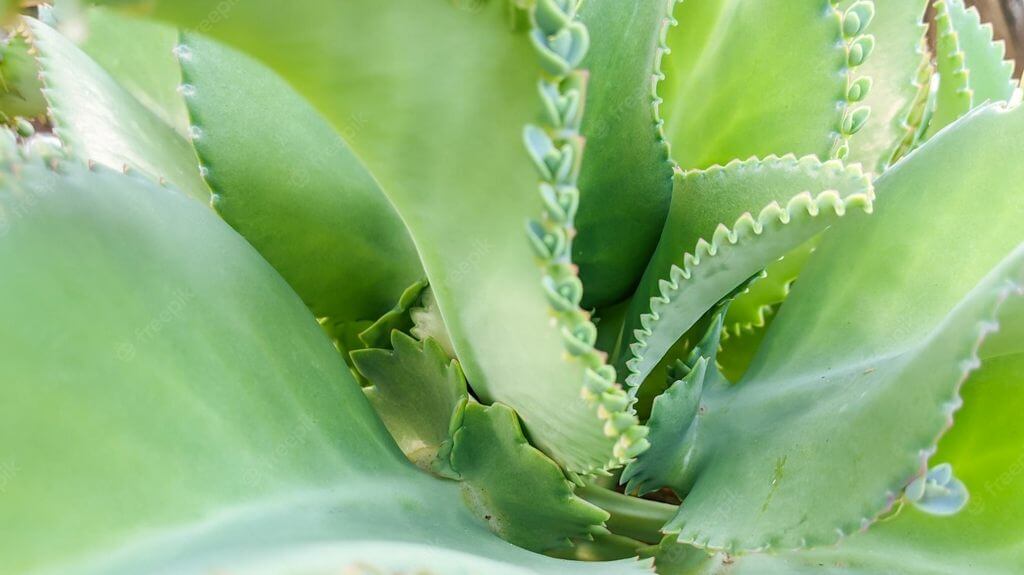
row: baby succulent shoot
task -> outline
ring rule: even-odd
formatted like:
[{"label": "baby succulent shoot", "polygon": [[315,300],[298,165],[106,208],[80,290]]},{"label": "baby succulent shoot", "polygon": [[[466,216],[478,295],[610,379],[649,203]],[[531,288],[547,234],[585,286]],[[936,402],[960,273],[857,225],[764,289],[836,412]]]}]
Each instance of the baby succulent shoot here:
[{"label": "baby succulent shoot", "polygon": [[292,0],[0,1],[0,316],[0,572],[60,574],[204,573],[322,575],[333,574],[659,575],[811,573],[1016,574],[1024,567],[1024,117],[1019,80],[991,26],[960,0],[886,0]]}]

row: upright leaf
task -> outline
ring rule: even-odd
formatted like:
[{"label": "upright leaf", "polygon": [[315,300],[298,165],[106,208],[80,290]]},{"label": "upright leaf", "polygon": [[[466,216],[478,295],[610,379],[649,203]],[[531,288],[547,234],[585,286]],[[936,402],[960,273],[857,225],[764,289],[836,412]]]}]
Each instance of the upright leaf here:
[{"label": "upright leaf", "polygon": [[618,0],[590,0],[583,3],[579,18],[590,30],[591,46],[581,66],[589,71],[582,131],[587,140],[585,161],[580,174],[581,203],[575,222],[579,234],[574,243],[574,258],[585,286],[584,305],[588,307],[604,306],[624,300],[633,288],[657,242],[657,237],[666,216],[670,198],[672,169],[656,112],[660,100],[656,92],[660,64],[666,50],[664,40],[673,21],[671,13],[677,0],[646,0],[639,2],[625,2]]},{"label": "upright leaf", "polygon": [[[316,315],[342,321],[376,318],[393,304],[409,284],[424,276],[416,250],[405,226],[371,174],[344,141],[308,103],[270,69],[238,52],[192,33],[184,33],[178,47],[186,103],[192,127],[192,142],[214,195],[212,204],[219,214],[257,248],[303,298]],[[349,137],[366,128],[365,120],[355,116],[343,134]]]},{"label": "upright leaf", "polygon": [[[871,41],[865,36],[850,37],[850,45],[844,37],[842,16],[828,0],[770,0],[751,3],[735,0],[682,1],[676,8],[675,18],[680,22],[667,35],[671,52],[662,65],[667,79],[662,85],[666,136],[671,145],[671,156],[683,169],[702,168],[752,156],[789,153],[830,158],[840,150],[847,112],[848,66],[855,68],[870,56]],[[850,30],[859,35],[859,27]]]}]

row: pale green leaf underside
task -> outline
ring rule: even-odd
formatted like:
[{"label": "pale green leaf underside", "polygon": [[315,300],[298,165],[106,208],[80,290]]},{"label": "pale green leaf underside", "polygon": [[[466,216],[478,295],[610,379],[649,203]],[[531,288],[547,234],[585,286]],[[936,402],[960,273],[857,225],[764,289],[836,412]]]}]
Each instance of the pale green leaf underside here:
[{"label": "pale green leaf underside", "polygon": [[[541,213],[536,173],[522,145],[523,127],[540,116],[538,58],[524,30],[513,31],[506,2],[489,2],[467,11],[445,1],[400,0],[385,10],[369,0],[342,3],[325,0],[300,0],[284,12],[269,4],[250,2],[233,5],[231,16],[207,27],[207,32],[261,59],[303,93],[340,132],[357,116],[368,128],[349,135],[348,142],[378,180],[410,229],[468,382],[483,400],[505,402],[519,414],[534,444],[571,471],[586,472],[609,465],[617,438],[607,436],[593,406],[579,397],[586,366],[565,356],[562,334],[550,324],[550,311],[523,224]],[[208,3],[197,0],[155,3],[154,12],[187,28],[200,26],[209,14]]]},{"label": "pale green leaf underside", "polygon": [[61,574],[209,573],[218,571],[308,573],[312,563],[336,571],[372,560],[384,567],[454,571],[482,567],[494,573],[552,575],[567,573],[648,573],[642,563],[576,564],[532,554],[497,538],[463,506],[457,485],[432,479],[406,464],[321,329],[298,297],[255,250],[210,211],[177,192],[153,185],[143,178],[63,161],[57,174],[39,161],[17,162],[0,173],[0,201],[6,233],[0,242],[0,264],[12,273],[0,287],[4,326],[0,339],[10,355],[1,365],[0,439],[3,444],[4,497],[0,499],[0,552],[6,570]]},{"label": "pale green leaf underside", "polygon": [[[219,214],[240,233],[283,275],[317,316],[342,321],[376,318],[386,311],[410,283],[424,276],[416,250],[402,221],[374,179],[344,141],[317,112],[274,72],[239,52],[192,33],[184,33],[178,51],[194,145],[206,179],[214,193],[213,205]],[[369,128],[356,118],[345,133]]]},{"label": "pale green leaf underside", "polygon": [[672,186],[672,167],[656,121],[654,85],[675,0],[648,0],[637,2],[617,0],[589,0],[583,3],[579,18],[588,28],[592,44],[581,66],[589,72],[582,132],[587,141],[584,161],[580,176],[581,204],[574,223],[579,233],[573,244],[573,257],[586,287],[583,305],[588,308],[614,304],[626,298],[643,272],[645,263],[654,249],[668,209]]},{"label": "pale green leaf underside", "polygon": [[704,450],[716,455],[696,464],[696,482],[672,528],[681,529],[681,538],[704,546],[739,549],[788,548],[830,543],[872,521],[923,468],[959,403],[958,386],[975,366],[974,348],[996,318],[997,304],[1015,290],[1024,273],[1023,251],[1007,256],[1023,239],[1019,228],[1024,206],[1014,186],[1024,175],[1024,167],[1010,167],[1000,159],[1021,147],[1018,135],[1024,124],[1024,112],[995,106],[981,109],[928,143],[877,181],[876,215],[858,215],[834,229],[824,239],[768,333],[753,364],[740,383],[707,406]]},{"label": "pale green leaf underside", "polygon": [[3,284],[4,348],[1,431],[5,459],[17,467],[0,502],[4,520],[1,555],[6,569],[52,566],[87,552],[115,548],[141,531],[198,520],[226,506],[296,490],[323,486],[372,471],[389,474],[401,469],[401,456],[350,378],[340,358],[296,296],[256,252],[205,207],[173,191],[102,169],[94,173],[73,162],[61,166],[62,177],[36,163],[18,166],[19,176],[3,171],[2,207],[8,231],[0,243],[0,262],[11,274]]},{"label": "pale green leaf underside", "polygon": [[845,109],[847,56],[839,17],[828,0],[765,0],[754,2],[730,0],[681,1],[674,11],[679,24],[668,33],[669,53],[662,67],[667,79],[659,86],[665,101],[661,109],[666,121],[665,130],[673,160],[685,169],[702,168],[740,158],[777,154],[816,155],[824,159],[832,156]]},{"label": "pale green leaf underside", "polygon": [[[876,13],[868,29],[875,39],[875,45],[870,57],[857,70],[857,75],[871,79],[870,88],[862,101],[872,111],[862,129],[851,137],[850,154],[844,159],[848,162],[861,162],[867,172],[880,173],[887,167],[899,145],[913,128],[906,122],[921,89],[918,77],[922,62],[930,59],[924,37],[927,27],[923,22],[927,0],[873,0]],[[856,0],[845,0],[839,4],[842,9],[850,7]]]},{"label": "pale green leaf underside", "polygon": [[623,336],[636,342],[619,359],[629,368],[628,385],[639,386],[673,345],[706,311],[746,280],[822,231],[849,208],[870,210],[871,184],[857,167],[845,167],[838,161],[821,162],[813,157],[756,158],[678,174],[670,213],[660,242],[629,310]]},{"label": "pale green leaf underside", "polygon": [[25,18],[33,46],[38,52],[37,58],[54,131],[70,154],[83,160],[91,160],[116,169],[135,169],[158,181],[169,182],[204,204],[209,201],[210,192],[200,175],[198,161],[190,144],[166,122],[140,103],[102,68],[60,33],[39,21]]}]

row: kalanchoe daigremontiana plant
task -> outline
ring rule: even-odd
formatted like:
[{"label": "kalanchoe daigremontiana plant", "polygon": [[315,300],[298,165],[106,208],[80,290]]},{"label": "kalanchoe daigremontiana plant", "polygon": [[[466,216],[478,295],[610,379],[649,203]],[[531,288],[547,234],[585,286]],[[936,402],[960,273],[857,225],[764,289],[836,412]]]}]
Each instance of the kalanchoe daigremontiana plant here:
[{"label": "kalanchoe daigremontiana plant", "polygon": [[926,41],[925,0],[294,0],[121,0],[102,8],[74,2],[8,8],[0,69],[0,163],[0,314],[3,318],[0,399],[0,571],[6,573],[569,574],[814,573],[1020,573],[1024,560],[1024,198],[1024,116],[1018,84],[990,28],[959,0],[935,2],[935,43]]}]

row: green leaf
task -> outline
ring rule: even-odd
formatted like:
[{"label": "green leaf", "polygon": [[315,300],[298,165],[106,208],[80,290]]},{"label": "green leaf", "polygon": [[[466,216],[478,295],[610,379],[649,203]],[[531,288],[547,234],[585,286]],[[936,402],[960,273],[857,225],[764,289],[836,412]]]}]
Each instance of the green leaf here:
[{"label": "green leaf", "polygon": [[87,24],[87,36],[79,46],[88,56],[105,70],[127,91],[148,109],[172,127],[184,138],[189,138],[189,120],[185,102],[179,90],[181,83],[181,69],[174,53],[178,43],[179,32],[170,26],[122,15],[110,9],[92,8],[86,12]]},{"label": "green leaf", "polygon": [[940,77],[936,110],[928,130],[933,134],[970,110],[988,102],[1008,101],[1017,87],[1013,79],[1013,63],[1004,60],[1005,52],[1003,42],[993,42],[993,32],[990,25],[982,23],[975,8],[966,8],[962,0],[940,0],[935,3],[935,21],[938,35],[936,62]]},{"label": "green leaf", "polygon": [[[846,167],[836,160],[823,163],[815,158],[786,156],[732,162],[727,165],[677,174],[672,207],[662,238],[633,300],[623,336],[633,335],[632,355],[619,356],[630,372],[626,382],[633,390],[643,382],[676,341],[712,307],[750,277],[821,232],[849,209],[871,210],[872,186],[857,166]],[[735,222],[730,228],[721,224]]]},{"label": "green leaf", "polygon": [[0,45],[0,93],[0,112],[12,117],[16,116],[31,117],[46,117],[46,103],[42,94],[42,87],[38,78],[38,70],[34,58],[28,53],[31,47],[22,35],[12,35]]},{"label": "green leaf", "polygon": [[427,280],[421,280],[414,283],[404,291],[393,308],[384,314],[369,326],[359,332],[358,337],[362,347],[369,348],[391,349],[392,337],[392,332],[396,330],[409,333],[415,324],[411,316],[411,311],[427,290]]},{"label": "green leaf", "polygon": [[915,477],[923,473],[936,443],[959,404],[959,385],[977,366],[976,347],[999,317],[998,305],[1024,282],[1024,255],[1019,228],[1024,206],[1014,187],[1024,170],[1002,160],[1021,146],[1018,136],[1024,125],[1023,109],[989,105],[958,122],[877,180],[876,215],[856,215],[828,233],[770,328],[755,360],[740,383],[715,395],[705,394],[704,439],[687,471],[695,478],[684,507],[669,528],[680,530],[680,540],[711,548],[735,550],[782,549],[828,544],[875,521]]},{"label": "green leaf", "polygon": [[584,307],[600,307],[621,301],[628,296],[643,272],[643,267],[657,244],[658,233],[666,217],[672,189],[672,170],[660,125],[654,120],[658,99],[653,83],[665,50],[664,39],[672,20],[671,12],[676,0],[655,0],[640,2],[624,2],[620,0],[589,0],[582,5],[579,18],[590,30],[591,46],[581,66],[589,71],[582,134],[587,140],[585,161],[580,174],[581,203],[575,222],[579,234],[574,243],[573,260],[578,266],[585,286]]},{"label": "green leaf", "polygon": [[424,292],[417,305],[409,309],[409,315],[413,325],[409,330],[411,334],[422,341],[432,337],[450,357],[455,357],[454,346],[448,333],[435,298],[432,291],[428,288]]},{"label": "green leaf", "polygon": [[710,0],[701,2],[685,1],[677,5],[674,17],[681,23],[668,33],[669,54],[662,67],[667,77],[660,87],[665,102],[661,109],[673,159],[684,168],[703,168],[740,158],[792,153],[798,156],[813,154],[823,158],[831,158],[841,144],[840,134],[846,112],[848,47],[842,31],[842,18],[828,0],[771,0],[752,3],[735,0]]},{"label": "green leaf", "polygon": [[163,571],[179,573],[332,573],[361,565],[408,570],[471,571],[524,575],[648,573],[644,563],[576,564],[532,554],[495,537],[462,505],[457,484],[431,478],[406,463],[312,315],[280,276],[237,234],[202,205],[141,178],[64,161],[56,165],[13,157],[6,145],[0,184],[0,205],[5,233],[0,244],[0,265],[11,273],[0,286],[0,309],[5,317],[0,342],[10,355],[0,366],[0,437],[3,441],[0,510],[6,526],[0,549],[7,571],[125,575]]},{"label": "green leaf", "polygon": [[54,132],[60,139],[70,154],[83,160],[95,161],[116,169],[133,169],[142,172],[155,181],[168,182],[205,204],[210,200],[210,191],[201,177],[198,162],[191,145],[167,123],[140,103],[103,69],[60,33],[39,21],[25,18],[31,45],[38,53],[37,59]]},{"label": "green leaf", "polygon": [[765,269],[765,277],[757,279],[743,293],[739,294],[729,307],[729,313],[726,319],[727,331],[733,333],[753,330],[765,325],[765,316],[773,307],[784,302],[790,291],[791,285],[797,278],[816,246],[821,236],[817,236],[778,260],[769,264]]},{"label": "green leaf", "polygon": [[[178,50],[194,144],[209,187],[214,191],[213,206],[222,217],[252,243],[303,298],[316,315],[338,321],[376,318],[386,311],[410,283],[423,276],[418,256],[405,226],[373,178],[345,142],[308,103],[272,71],[247,56],[194,34],[184,33]],[[347,133],[370,128],[356,118]]]},{"label": "green leaf", "polygon": [[[993,41],[993,31],[990,24],[982,23],[976,7],[965,7],[963,0],[944,0],[945,10],[948,14],[950,24],[956,33],[960,49],[964,55],[966,68],[969,72],[967,79],[972,98],[972,107],[976,107],[988,102],[1008,101],[1016,88],[1016,83],[1013,79],[1014,67],[1012,61],[1005,60],[1005,49],[1003,41]],[[937,7],[940,13],[943,9]]]},{"label": "green leaf", "polygon": [[[151,3],[157,15],[227,42],[265,62],[303,94],[341,132],[358,116],[368,128],[349,135],[348,143],[375,176],[409,228],[461,364],[476,395],[486,402],[503,402],[517,411],[533,443],[571,472],[588,473],[614,465],[642,446],[642,431],[627,422],[628,412],[601,357],[586,345],[591,332],[582,321],[577,333],[551,324],[552,311],[533,247],[524,231],[524,222],[541,214],[545,205],[538,197],[537,169],[523,146],[524,127],[540,118],[544,109],[538,87],[544,65],[558,67],[566,60],[551,52],[546,60],[535,45],[538,35],[526,33],[502,1],[474,5],[473,10],[444,1],[399,0],[387,10],[368,0],[341,3],[325,0],[300,0],[285,12],[272,4],[248,2],[231,5],[230,17],[212,16],[207,2],[196,0]],[[586,380],[601,382],[599,393],[580,397]],[[580,341],[584,355],[567,357],[566,347]],[[569,171],[580,156],[561,157],[560,161]],[[597,414],[622,414],[612,426]]]},{"label": "green leaf", "polygon": [[451,464],[463,482],[463,490],[471,508],[505,539],[523,547],[539,551],[569,547],[571,538],[583,538],[601,532],[607,513],[573,494],[573,487],[557,464],[531,445],[524,436],[515,412],[501,403],[486,407],[471,402],[465,408],[460,427],[455,434]]},{"label": "green leaf", "polygon": [[352,359],[357,369],[372,385],[363,390],[396,442],[409,459],[419,467],[442,474],[449,474],[448,456],[451,448],[451,434],[457,422],[455,418],[457,407],[467,399],[466,381],[459,366],[434,340],[428,339],[421,343],[397,330],[391,332],[391,349],[365,349],[352,352]]},{"label": "green leaf", "polygon": [[[921,82],[920,69],[930,61],[925,35],[928,26],[923,23],[927,0],[873,0],[875,14],[868,29],[875,39],[875,45],[871,56],[857,71],[857,76],[868,79],[852,84],[848,92],[848,98],[861,102],[872,110],[863,128],[851,137],[850,154],[844,159],[848,162],[861,162],[868,172],[881,173],[893,161],[898,146],[915,128],[908,120],[921,91],[928,91],[928,82]],[[850,10],[858,0],[845,0],[839,4],[842,10]]]},{"label": "green leaf", "polygon": [[13,274],[2,285],[5,328],[0,337],[11,356],[2,365],[0,436],[5,438],[4,458],[17,467],[0,502],[4,520],[19,528],[4,535],[2,545],[5,568],[20,571],[118,545],[138,532],[201,519],[214,510],[291,490],[321,487],[368,472],[400,469],[400,456],[350,377],[339,357],[294,293],[253,250],[208,210],[174,192],[102,169],[91,172],[73,162],[62,164],[59,175],[37,163],[18,163],[18,177],[5,167],[0,198],[6,233],[0,243],[0,263]]},{"label": "green leaf", "polygon": [[[974,373],[963,389],[964,408],[956,414],[954,426],[942,440],[933,459],[951,463],[957,477],[963,480],[971,496],[966,509],[951,517],[940,517],[921,512],[908,505],[863,533],[856,533],[836,546],[777,554],[753,554],[741,557],[709,556],[702,551],[677,543],[671,536],[660,547],[656,562],[659,575],[716,574],[757,575],[884,573],[897,575],[1009,575],[1017,573],[1024,560],[1024,552],[1019,543],[1019,517],[1024,511],[1024,485],[1022,435],[1016,422],[1024,405],[1024,396],[1021,392],[1024,354],[989,357],[979,371]],[[987,342],[981,351],[991,353],[991,345]]]},{"label": "green leaf", "polygon": [[728,383],[717,368],[717,357],[727,305],[714,314],[707,332],[694,348],[686,362],[679,361],[676,367],[686,372],[676,380],[675,374],[669,378],[675,380],[664,393],[654,399],[652,412],[647,424],[650,430],[649,440],[652,446],[628,465],[622,474],[621,482],[626,484],[626,492],[643,495],[668,486],[679,494],[684,494],[693,478],[683,476],[689,469],[688,460],[694,453],[698,436],[702,429],[700,421],[702,414],[701,399],[705,390]]}]

